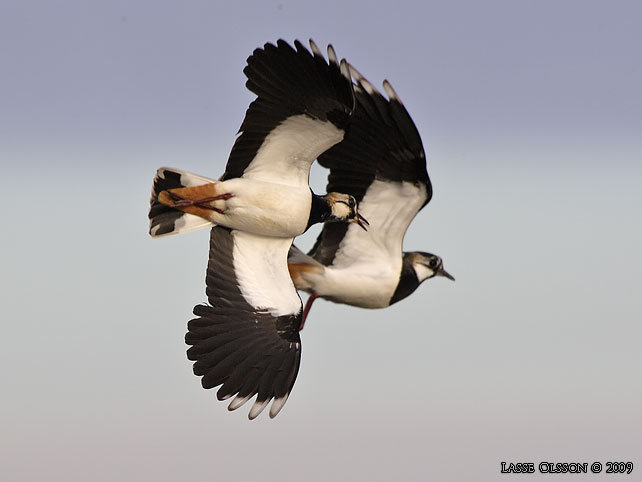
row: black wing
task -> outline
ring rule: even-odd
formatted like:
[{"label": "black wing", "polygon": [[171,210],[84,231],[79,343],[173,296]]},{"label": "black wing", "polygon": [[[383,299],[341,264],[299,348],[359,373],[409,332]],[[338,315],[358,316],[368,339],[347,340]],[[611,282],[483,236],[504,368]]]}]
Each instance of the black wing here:
[{"label": "black wing", "polygon": [[[341,140],[354,107],[354,94],[349,69],[344,59],[339,63],[332,47],[328,47],[329,64],[314,43],[310,41],[312,54],[298,41],[294,42],[296,50],[283,40],[279,40],[276,46],[268,43],[261,49],[256,49],[248,59],[244,72],[248,79],[245,86],[258,96],[249,106],[238,137],[230,154],[223,179],[241,177],[251,164],[262,163],[267,156],[270,163],[274,162],[273,152],[278,151],[280,157],[299,158],[310,165],[320,153]],[[289,125],[284,121],[298,116],[305,116],[319,123],[303,126],[296,123]],[[292,146],[292,139],[297,139],[300,145]],[[270,144],[264,141],[271,135]]]},{"label": "black wing", "polygon": [[[352,194],[359,203],[359,210],[370,223],[367,236],[380,238],[394,251],[399,247],[409,224],[419,210],[429,202],[432,196],[432,188],[426,167],[426,157],[418,130],[400,99],[386,80],[383,85],[388,96],[388,100],[355,69],[350,66],[355,82],[356,107],[350,122],[350,127],[343,141],[328,150],[319,157],[319,163],[330,169],[327,190]],[[342,239],[351,228],[348,224],[326,223],[314,246],[309,254],[324,265],[332,264]],[[417,192],[400,195],[402,183],[409,183],[417,188]],[[390,219],[395,216],[401,217],[393,224]],[[374,240],[363,240],[368,244]],[[400,253],[389,253],[396,256]]]},{"label": "black wing", "polygon": [[[294,384],[300,364],[301,348],[299,329],[301,322],[301,302],[287,274],[286,255],[289,246],[286,239],[282,252],[284,269],[288,282],[281,286],[283,275],[268,281],[277,284],[275,288],[297,298],[290,300],[293,306],[298,306],[298,312],[276,315],[267,307],[256,307],[247,300],[248,296],[242,293],[242,283],[239,279],[239,258],[243,258],[245,246],[240,246],[239,237],[249,237],[260,242],[254,243],[253,250],[261,250],[261,238],[222,227],[214,227],[211,232],[210,245],[210,256],[206,276],[207,294],[210,305],[197,305],[193,311],[197,317],[189,322],[186,343],[192,347],[187,350],[188,358],[194,362],[194,373],[202,378],[202,386],[207,389],[221,385],[217,393],[218,400],[225,400],[235,395],[229,406],[230,411],[238,408],[255,395],[256,400],[249,414],[250,420],[257,416],[274,397],[269,416],[275,417],[286,401]],[[251,279],[252,288],[262,289],[260,280]],[[262,257],[260,253],[248,253],[252,256]]]}]

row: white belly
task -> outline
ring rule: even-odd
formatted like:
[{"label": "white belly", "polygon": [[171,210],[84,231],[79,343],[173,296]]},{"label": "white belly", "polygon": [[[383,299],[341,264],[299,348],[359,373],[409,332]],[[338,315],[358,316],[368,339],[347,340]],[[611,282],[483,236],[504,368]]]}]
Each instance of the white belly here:
[{"label": "white belly", "polygon": [[236,178],[221,183],[217,188],[217,193],[229,193],[233,195],[230,199],[213,203],[214,207],[221,209],[223,213],[212,212],[211,219],[214,223],[234,229],[266,236],[292,238],[301,234],[305,231],[309,217],[311,201],[311,192],[308,186],[297,187],[241,178]]},{"label": "white belly", "polygon": [[383,308],[388,306],[399,281],[400,272],[391,266],[375,266],[371,265],[366,272],[353,268],[337,269],[330,266],[319,272],[312,272],[308,274],[301,274],[310,289],[305,291],[313,291],[322,297],[334,302],[348,304],[364,308]]}]

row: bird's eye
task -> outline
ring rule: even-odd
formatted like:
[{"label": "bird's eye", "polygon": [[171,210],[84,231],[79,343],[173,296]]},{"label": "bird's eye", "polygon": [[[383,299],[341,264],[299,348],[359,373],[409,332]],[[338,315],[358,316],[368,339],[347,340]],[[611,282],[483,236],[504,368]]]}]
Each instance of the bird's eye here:
[{"label": "bird's eye", "polygon": [[438,265],[438,258],[432,258],[429,263],[430,268],[436,268]]},{"label": "bird's eye", "polygon": [[350,208],[354,208],[355,206],[355,199],[352,197],[350,197],[349,200],[349,206]]}]

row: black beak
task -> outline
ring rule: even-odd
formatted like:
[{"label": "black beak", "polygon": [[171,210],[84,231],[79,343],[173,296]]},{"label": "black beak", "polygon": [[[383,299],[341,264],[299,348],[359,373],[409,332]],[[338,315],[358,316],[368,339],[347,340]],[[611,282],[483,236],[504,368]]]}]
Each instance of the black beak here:
[{"label": "black beak", "polygon": [[355,218],[354,217],[352,222],[353,222],[357,223],[360,227],[366,231],[367,231],[367,226],[369,226],[369,222],[360,214],[358,212]]},{"label": "black beak", "polygon": [[453,281],[455,281],[455,278],[443,269],[443,267],[440,267],[436,273],[436,276],[442,276],[447,278]]}]

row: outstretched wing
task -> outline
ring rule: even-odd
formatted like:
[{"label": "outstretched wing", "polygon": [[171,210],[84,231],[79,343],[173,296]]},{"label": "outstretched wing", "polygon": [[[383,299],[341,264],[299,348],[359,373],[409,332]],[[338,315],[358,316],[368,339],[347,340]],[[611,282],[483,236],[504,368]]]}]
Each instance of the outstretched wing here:
[{"label": "outstretched wing", "polygon": [[240,134],[233,147],[222,180],[244,177],[299,186],[307,185],[311,163],[324,151],[342,140],[354,106],[354,93],[348,66],[344,59],[339,63],[332,46],[328,46],[329,63],[325,59],[314,42],[310,41],[312,54],[298,41],[294,42],[296,50],[283,40],[279,40],[276,46],[268,43],[261,49],[256,49],[248,59],[244,72],[248,79],[245,86],[258,96],[250,105],[240,129]]},{"label": "outstretched wing", "polygon": [[330,169],[327,190],[353,194],[359,203],[359,211],[371,223],[367,232],[360,232],[357,226],[327,222],[309,254],[324,265],[345,266],[357,264],[370,265],[374,260],[401,263],[402,241],[408,226],[420,209],[428,203],[432,195],[432,189],[426,168],[426,159],[420,136],[414,123],[398,96],[386,80],[383,84],[387,99],[355,69],[350,66],[355,82],[356,107],[350,123],[350,128],[343,141],[331,148],[319,157],[319,163]]},{"label": "outstretched wing", "polygon": [[301,301],[288,274],[287,255],[292,240],[259,236],[218,226],[211,230],[210,251],[206,280],[209,305],[197,305],[194,309],[195,318],[189,322],[186,343],[192,347],[187,350],[188,358],[194,362],[194,373],[202,378],[202,386],[207,389],[221,385],[217,393],[218,400],[226,400],[236,395],[229,405],[229,410],[235,410],[256,395],[256,399],[249,413],[249,419],[255,419],[273,398],[269,417],[276,416],[285,403],[293,387],[300,366],[301,348],[299,332],[301,321]]}]

